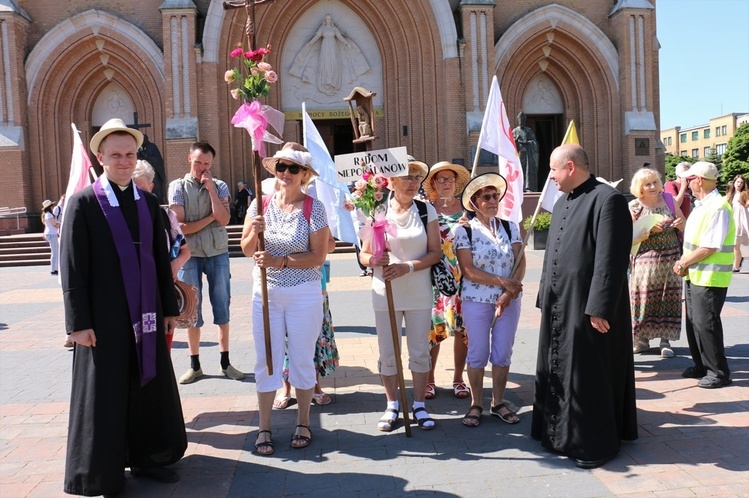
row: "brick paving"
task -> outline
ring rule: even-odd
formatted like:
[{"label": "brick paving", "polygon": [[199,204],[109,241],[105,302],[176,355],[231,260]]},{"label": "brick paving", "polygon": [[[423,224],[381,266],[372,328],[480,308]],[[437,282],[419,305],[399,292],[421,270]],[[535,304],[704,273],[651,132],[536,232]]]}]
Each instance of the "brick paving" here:
[{"label": "brick paving", "polygon": [[[603,468],[590,471],[578,469],[568,459],[545,451],[529,436],[539,313],[534,307],[543,252],[529,250],[529,267],[507,398],[518,407],[523,421],[513,427],[485,415],[479,428],[465,428],[460,421],[470,402],[452,397],[452,338],[443,346],[437,371],[438,396],[426,406],[439,425],[432,431],[421,431],[414,425],[412,438],[406,438],[402,425],[391,435],[378,432],[375,425],[384,407],[384,393],[376,373],[377,348],[367,278],[360,278],[352,255],[332,255],[331,305],[342,366],[322,384],[335,403],[312,409],[313,444],[305,450],[292,450],[287,443],[295,422],[295,404],[273,415],[274,456],[264,458],[252,453],[257,427],[257,406],[252,373],[242,383],[221,377],[215,329],[204,328],[201,359],[206,376],[193,384],[180,387],[189,443],[185,456],[176,466],[182,481],[169,486],[128,477],[123,496],[151,497],[348,496],[651,496],[749,496],[749,335],[749,273],[735,274],[723,314],[727,348],[734,384],[719,390],[697,389],[695,380],[681,378],[680,372],[690,364],[685,337],[673,344],[677,358],[661,359],[654,347],[650,354],[636,356],[640,440],[624,444],[619,456]],[[45,267],[0,268],[0,497],[61,497],[72,353],[63,348],[63,312],[58,284]],[[250,328],[251,263],[245,259],[232,259],[232,364],[246,372],[253,372],[254,354]],[[178,331],[173,350],[174,369],[178,377],[190,365],[183,331]]]}]

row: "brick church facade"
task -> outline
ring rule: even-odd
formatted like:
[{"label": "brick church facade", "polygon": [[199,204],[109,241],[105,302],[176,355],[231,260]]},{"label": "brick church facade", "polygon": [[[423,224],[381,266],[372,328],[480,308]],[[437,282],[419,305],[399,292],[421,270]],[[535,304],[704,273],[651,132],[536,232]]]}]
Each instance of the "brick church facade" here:
[{"label": "brick church facade", "polygon": [[[413,156],[430,164],[445,160],[471,165],[492,78],[496,74],[512,125],[522,110],[540,142],[539,189],[547,175],[549,151],[559,144],[569,121],[574,120],[595,174],[611,179],[628,179],[645,161],[662,166],[665,154],[659,140],[658,42],[656,37],[655,0],[297,0],[272,0],[255,6],[258,45],[271,44],[269,60],[280,77],[265,102],[286,114],[283,140],[301,141],[300,103],[305,103],[333,154],[353,151],[353,133],[344,97],[357,85],[375,92],[376,148],[405,146]],[[73,145],[71,123],[78,125],[84,144],[109,117],[121,117],[128,123],[137,122],[163,155],[167,181],[187,173],[187,148],[197,139],[210,142],[218,150],[213,173],[231,185],[252,179],[249,138],[244,130],[233,128],[229,120],[240,103],[231,97],[223,75],[235,63],[228,54],[244,36],[245,9],[225,10],[220,0],[71,0],[64,2],[0,0],[0,165],[6,179],[0,184],[0,206],[28,208],[29,218],[37,218],[43,199],[57,199],[66,188]]]}]

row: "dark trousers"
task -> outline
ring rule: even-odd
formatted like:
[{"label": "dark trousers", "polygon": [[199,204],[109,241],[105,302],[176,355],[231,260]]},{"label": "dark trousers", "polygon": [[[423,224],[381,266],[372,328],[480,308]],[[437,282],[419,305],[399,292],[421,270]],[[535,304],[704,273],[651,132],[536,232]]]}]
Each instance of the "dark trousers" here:
[{"label": "dark trousers", "polygon": [[723,329],[720,314],[727,295],[727,288],[709,287],[698,286],[686,281],[686,333],[691,355],[697,369],[701,371],[705,371],[708,376],[718,377],[722,379],[730,379],[730,372],[725,354]]}]

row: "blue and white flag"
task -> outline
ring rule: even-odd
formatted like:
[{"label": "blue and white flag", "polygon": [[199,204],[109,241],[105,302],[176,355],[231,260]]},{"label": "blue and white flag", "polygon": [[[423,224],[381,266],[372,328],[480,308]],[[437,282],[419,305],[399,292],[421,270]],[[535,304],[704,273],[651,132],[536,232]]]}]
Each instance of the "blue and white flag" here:
[{"label": "blue and white flag", "polygon": [[309,151],[313,159],[313,166],[318,175],[316,179],[316,196],[323,204],[325,208],[331,233],[337,239],[354,244],[359,243],[351,214],[343,206],[349,191],[346,184],[338,182],[335,164],[331,157],[323,140],[306,110],[305,104],[303,102],[303,133],[304,145]]}]

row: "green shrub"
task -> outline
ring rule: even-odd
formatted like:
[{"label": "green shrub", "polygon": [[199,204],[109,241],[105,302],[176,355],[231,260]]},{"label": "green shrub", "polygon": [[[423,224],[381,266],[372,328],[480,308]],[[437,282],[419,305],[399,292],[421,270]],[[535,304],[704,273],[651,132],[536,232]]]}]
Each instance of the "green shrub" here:
[{"label": "green shrub", "polygon": [[[552,217],[551,213],[545,212],[540,212],[536,218],[534,225],[534,230],[537,231],[544,230],[548,230],[550,226]],[[523,222],[523,226],[525,230],[529,230],[532,216],[528,216]]]}]

